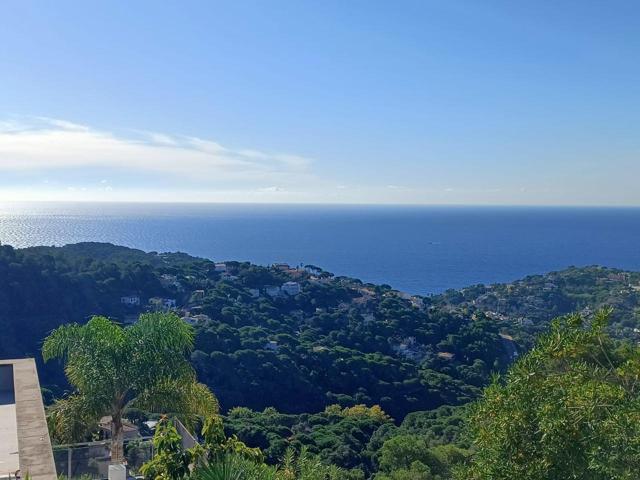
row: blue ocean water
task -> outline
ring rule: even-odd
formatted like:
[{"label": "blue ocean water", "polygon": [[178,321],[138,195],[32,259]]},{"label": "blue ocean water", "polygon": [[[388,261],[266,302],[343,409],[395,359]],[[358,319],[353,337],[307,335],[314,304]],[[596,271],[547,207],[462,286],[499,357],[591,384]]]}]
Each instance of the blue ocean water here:
[{"label": "blue ocean water", "polygon": [[185,204],[128,204],[0,203],[0,242],[19,247],[38,245],[59,245],[83,241],[103,241],[154,251],[180,251],[217,260],[245,260],[260,264],[279,262],[314,264],[340,275],[352,276],[369,282],[384,283],[409,293],[426,294],[475,284],[510,281],[531,274],[548,272],[570,266],[597,264],[640,271],[640,208],[438,207]]}]

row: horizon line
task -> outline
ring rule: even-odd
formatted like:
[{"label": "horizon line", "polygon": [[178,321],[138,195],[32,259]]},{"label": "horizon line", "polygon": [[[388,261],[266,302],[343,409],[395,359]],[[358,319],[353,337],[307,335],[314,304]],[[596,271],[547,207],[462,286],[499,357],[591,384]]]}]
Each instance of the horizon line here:
[{"label": "horizon line", "polygon": [[474,207],[481,208],[586,208],[605,209],[609,208],[620,209],[640,209],[640,204],[635,205],[617,204],[516,204],[482,203],[389,203],[352,202],[244,202],[205,201],[155,200],[35,200],[31,199],[13,200],[0,199],[0,205],[5,204],[90,204],[139,205],[223,205],[278,206],[303,206],[368,207],[410,207],[414,208],[427,207],[466,208]]}]

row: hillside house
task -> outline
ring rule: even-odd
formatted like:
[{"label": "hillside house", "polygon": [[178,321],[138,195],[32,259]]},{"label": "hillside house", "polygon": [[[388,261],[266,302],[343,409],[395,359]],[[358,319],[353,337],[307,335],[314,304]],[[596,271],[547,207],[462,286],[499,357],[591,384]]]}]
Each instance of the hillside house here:
[{"label": "hillside house", "polygon": [[214,266],[214,270],[217,272],[225,272],[227,271],[227,267],[225,263],[215,263]]},{"label": "hillside house", "polygon": [[[122,420],[123,426],[123,436],[124,440],[130,440],[142,437],[141,436],[138,427],[125,419]],[[112,426],[112,416],[105,416],[100,419],[98,426],[101,431],[102,431],[106,438],[111,438]]]},{"label": "hillside house", "polygon": [[140,305],[140,297],[136,295],[130,295],[128,296],[123,296],[120,298],[120,302],[125,305],[131,307]]},{"label": "hillside house", "polygon": [[171,287],[179,288],[181,287],[180,283],[179,283],[176,275],[164,274],[163,273],[160,277],[160,282],[162,286],[166,288]]},{"label": "hillside house", "polygon": [[198,324],[202,324],[207,322],[211,320],[211,319],[208,315],[202,314],[195,314],[195,315],[188,313],[186,313],[181,319],[190,325],[194,326]]},{"label": "hillside house", "polygon": [[392,347],[396,354],[405,358],[415,361],[421,361],[425,355],[423,346],[417,343],[415,337],[409,337],[404,339],[401,343],[397,345]]},{"label": "hillside house", "polygon": [[162,310],[168,311],[168,310],[176,308],[176,299],[166,298],[154,297],[149,299],[149,304],[151,308],[157,311]]},{"label": "hillside house", "polygon": [[196,290],[192,292],[191,297],[191,301],[194,302],[200,302],[204,300],[205,295],[205,291],[203,290]]},{"label": "hillside house", "polygon": [[265,293],[269,296],[274,298],[277,297],[281,296],[282,292],[281,291],[281,287],[278,286],[268,285],[266,286],[265,287]]},{"label": "hillside house", "polygon": [[297,282],[290,281],[285,283],[284,283],[281,288],[282,292],[293,297],[301,292],[301,288],[299,283]]},{"label": "hillside house", "polygon": [[318,267],[312,265],[308,265],[304,267],[304,268],[307,273],[314,275],[319,275],[322,273],[322,269]]},{"label": "hillside house", "polygon": [[416,296],[412,296],[410,301],[413,307],[420,309],[420,310],[424,310],[425,306],[424,301],[421,297]]}]

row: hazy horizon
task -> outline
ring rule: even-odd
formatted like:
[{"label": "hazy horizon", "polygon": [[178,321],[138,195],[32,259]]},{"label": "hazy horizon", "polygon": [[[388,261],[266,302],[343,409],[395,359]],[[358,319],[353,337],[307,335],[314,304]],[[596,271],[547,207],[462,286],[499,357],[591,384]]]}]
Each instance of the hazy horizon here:
[{"label": "hazy horizon", "polygon": [[538,2],[477,1],[325,2],[189,2],[174,4],[117,1],[96,5],[70,1],[7,1],[0,8],[5,23],[0,33],[0,69],[9,74],[0,76],[0,200],[71,201],[131,201],[261,203],[562,206],[639,206],[640,142],[637,126],[640,120],[640,31],[637,26],[640,4],[631,1],[542,3]]},{"label": "hazy horizon", "polygon": [[103,200],[97,199],[93,200],[43,200],[35,199],[13,200],[0,198],[0,205],[49,205],[53,207],[57,205],[99,205],[103,204],[122,205],[140,205],[159,206],[166,205],[217,206],[231,206],[284,207],[288,206],[295,207],[323,207],[373,207],[390,208],[394,207],[411,208],[448,208],[457,209],[472,208],[521,209],[640,209],[640,205],[572,204],[520,204],[446,203],[368,203],[364,202],[360,203],[354,202],[350,203],[336,202],[295,202],[277,201],[267,202],[235,201],[194,201],[168,200]]}]

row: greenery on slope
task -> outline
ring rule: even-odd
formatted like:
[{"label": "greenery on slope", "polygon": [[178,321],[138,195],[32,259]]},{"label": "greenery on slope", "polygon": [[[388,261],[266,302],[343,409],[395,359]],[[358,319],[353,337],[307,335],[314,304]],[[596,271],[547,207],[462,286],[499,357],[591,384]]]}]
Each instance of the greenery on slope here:
[{"label": "greenery on slope", "polygon": [[486,390],[481,400],[471,408],[470,429],[474,444],[473,461],[459,472],[458,478],[468,480],[504,480],[516,478],[524,480],[570,479],[613,480],[638,478],[640,459],[640,350],[636,344],[617,342],[606,333],[605,327],[609,320],[609,310],[596,313],[590,325],[585,326],[581,316],[573,315],[556,320],[551,329],[538,340],[534,349],[512,367],[504,378],[497,378]]},{"label": "greenery on slope", "polygon": [[435,308],[453,312],[465,312],[469,315],[480,313],[513,326],[513,332],[517,334],[522,345],[528,347],[532,345],[537,335],[547,330],[550,321],[554,318],[574,312],[578,312],[589,320],[600,308],[611,307],[613,310],[608,329],[616,338],[639,339],[640,301],[640,272],[631,272],[598,266],[576,267],[543,275],[534,275],[511,283],[490,285],[477,285],[458,290],[450,290],[439,296],[433,298]]},{"label": "greenery on slope", "polygon": [[[432,411],[412,412],[398,425],[377,407],[368,408],[362,405],[349,408],[341,408],[334,404],[321,413],[293,415],[279,413],[273,409],[257,412],[242,407],[234,408],[224,418],[225,430],[247,444],[261,448],[268,462],[276,464],[290,447],[299,450],[303,447],[326,463],[349,469],[357,468],[370,475],[382,466],[389,466],[389,460],[380,460],[385,442],[394,438],[418,438],[427,451],[447,445],[465,450],[469,445],[464,436],[465,408],[444,406]],[[384,452],[391,450],[393,445],[388,445]]]},{"label": "greenery on slope", "polygon": [[[139,314],[155,309],[147,303],[153,297],[174,298],[178,315],[197,315],[194,349],[190,360],[198,375],[220,398],[226,434],[251,447],[261,448],[269,465],[279,464],[288,452],[305,450],[319,462],[385,480],[450,478],[455,466],[466,462],[478,446],[465,432],[465,405],[479,397],[494,372],[503,372],[511,361],[533,346],[536,336],[548,330],[552,317],[576,310],[590,323],[599,307],[612,304],[616,309],[605,330],[615,337],[636,340],[640,274],[598,267],[573,268],[502,285],[476,286],[431,297],[410,297],[385,286],[366,284],[354,279],[334,276],[315,267],[299,268],[264,267],[238,262],[226,262],[226,272],[218,272],[213,262],[180,254],[147,253],[106,244],[80,244],[60,248],[42,247],[20,250],[0,245],[0,320],[5,334],[0,337],[0,357],[37,356],[43,340],[56,327],[73,322],[84,323],[94,315],[103,315],[123,323],[135,321]],[[41,382],[59,396],[69,388],[60,365],[52,362],[41,368]],[[268,296],[265,287],[294,280],[302,289],[298,295]],[[119,299],[127,295],[139,296],[141,305],[125,306]],[[145,413],[130,412],[139,424]],[[481,465],[477,455],[471,465]],[[402,457],[400,464],[389,460]]]},{"label": "greenery on slope", "polygon": [[[242,405],[259,411],[269,406],[288,413],[317,412],[334,403],[346,407],[361,404],[377,404],[399,421],[411,411],[431,409],[446,404],[461,404],[476,397],[492,371],[501,369],[509,362],[496,322],[480,318],[474,321],[459,314],[434,311],[416,306],[387,287],[366,285],[354,279],[334,278],[324,271],[315,275],[299,270],[284,271],[242,263],[226,262],[231,278],[224,279],[211,262],[178,254],[145,254],[134,250],[128,259],[123,248],[100,244],[84,244],[59,248],[43,247],[18,251],[4,245],[0,250],[0,292],[0,316],[8,331],[0,347],[2,356],[35,355],[42,340],[54,327],[100,315],[124,322],[148,309],[147,300],[155,296],[175,299],[179,309],[195,311],[210,318],[198,324],[192,362],[203,382],[215,389],[224,409]],[[279,285],[288,280],[298,281],[302,289],[299,295],[270,298],[263,289],[270,284]],[[61,370],[43,369],[42,384],[64,386]],[[120,303],[121,295],[139,295],[142,306],[131,308]],[[205,293],[195,306],[190,299],[196,289]],[[163,281],[163,275],[177,278],[173,285]],[[260,298],[253,298],[251,288],[261,288]]]}]

